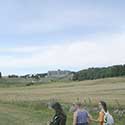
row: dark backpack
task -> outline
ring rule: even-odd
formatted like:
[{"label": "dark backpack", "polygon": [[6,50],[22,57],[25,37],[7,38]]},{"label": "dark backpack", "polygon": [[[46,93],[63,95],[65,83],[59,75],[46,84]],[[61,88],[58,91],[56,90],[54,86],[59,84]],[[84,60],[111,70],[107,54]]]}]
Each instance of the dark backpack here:
[{"label": "dark backpack", "polygon": [[53,117],[53,121],[49,124],[52,125],[66,125],[66,115],[64,114],[57,114]]}]

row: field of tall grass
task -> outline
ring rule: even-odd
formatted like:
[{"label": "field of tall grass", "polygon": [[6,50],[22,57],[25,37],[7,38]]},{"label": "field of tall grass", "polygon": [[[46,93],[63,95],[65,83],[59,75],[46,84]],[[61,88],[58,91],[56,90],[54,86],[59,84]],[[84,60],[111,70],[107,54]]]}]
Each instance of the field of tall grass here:
[{"label": "field of tall grass", "polygon": [[[47,121],[51,120],[53,114],[53,110],[48,108],[47,104],[52,101],[58,101],[62,104],[64,109],[67,114],[68,118],[67,125],[72,125],[72,116],[73,114],[69,111],[71,104],[75,102],[79,99],[82,102],[84,102],[84,105],[93,117],[96,118],[98,117],[98,109],[97,111],[98,104],[98,100],[103,100],[107,102],[110,111],[113,116],[114,116],[116,124],[114,125],[124,125],[125,123],[125,115],[123,111],[125,111],[125,79],[124,77],[121,77],[117,78],[112,78],[104,79],[92,80],[77,82],[67,82],[69,83],[62,82],[58,82],[46,84],[40,84],[37,83],[31,86],[26,86],[27,82],[16,79],[14,82],[11,78],[11,82],[10,82],[6,80],[10,80],[8,79],[0,80],[0,125],[47,125]],[[91,125],[97,125],[97,123],[91,123]],[[9,82],[10,85],[8,87],[8,82]]]}]

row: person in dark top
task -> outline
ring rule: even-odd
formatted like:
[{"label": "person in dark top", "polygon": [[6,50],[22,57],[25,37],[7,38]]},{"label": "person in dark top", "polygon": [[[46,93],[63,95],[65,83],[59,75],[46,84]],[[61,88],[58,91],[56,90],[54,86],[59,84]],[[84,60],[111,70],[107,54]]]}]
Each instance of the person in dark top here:
[{"label": "person in dark top", "polygon": [[49,125],[66,125],[66,121],[67,119],[66,115],[63,110],[61,105],[59,105],[61,104],[57,102],[52,105],[52,110],[53,108],[55,110],[55,114],[52,121],[51,121]]}]

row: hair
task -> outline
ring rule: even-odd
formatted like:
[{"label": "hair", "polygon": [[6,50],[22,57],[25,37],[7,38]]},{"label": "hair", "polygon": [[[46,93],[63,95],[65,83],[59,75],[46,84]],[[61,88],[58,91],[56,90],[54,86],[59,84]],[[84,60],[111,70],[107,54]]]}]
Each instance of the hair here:
[{"label": "hair", "polygon": [[101,104],[105,112],[107,112],[107,105],[104,101],[100,101]]},{"label": "hair", "polygon": [[63,110],[61,104],[59,102],[55,102],[52,106],[52,107],[56,112],[63,113]]},{"label": "hair", "polygon": [[77,102],[76,104],[79,108],[80,106],[81,108],[82,104],[81,102]]}]

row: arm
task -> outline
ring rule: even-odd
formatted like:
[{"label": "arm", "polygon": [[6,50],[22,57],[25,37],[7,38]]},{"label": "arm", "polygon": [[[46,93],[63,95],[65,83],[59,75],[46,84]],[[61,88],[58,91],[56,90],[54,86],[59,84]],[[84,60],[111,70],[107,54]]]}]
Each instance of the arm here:
[{"label": "arm", "polygon": [[88,123],[90,123],[93,119],[91,115],[87,112],[88,119]]},{"label": "arm", "polygon": [[87,111],[88,117],[88,123],[92,122],[90,121],[98,122],[99,120],[93,118],[92,115],[90,115]]},{"label": "arm", "polygon": [[93,119],[92,117],[91,121],[98,122],[100,121],[97,119]]},{"label": "arm", "polygon": [[77,121],[77,112],[75,112],[73,116],[73,125],[76,125]]},{"label": "arm", "polygon": [[88,114],[88,121],[92,122],[90,121],[98,122],[100,120],[96,119],[95,119],[91,116],[93,115]]},{"label": "arm", "polygon": [[104,119],[104,113],[103,112],[99,112],[99,116],[97,120],[92,120],[99,123],[101,124],[99,125],[103,125]]},{"label": "arm", "polygon": [[66,115],[62,114],[64,115],[61,116],[60,125],[66,125],[66,119],[67,119]]}]

